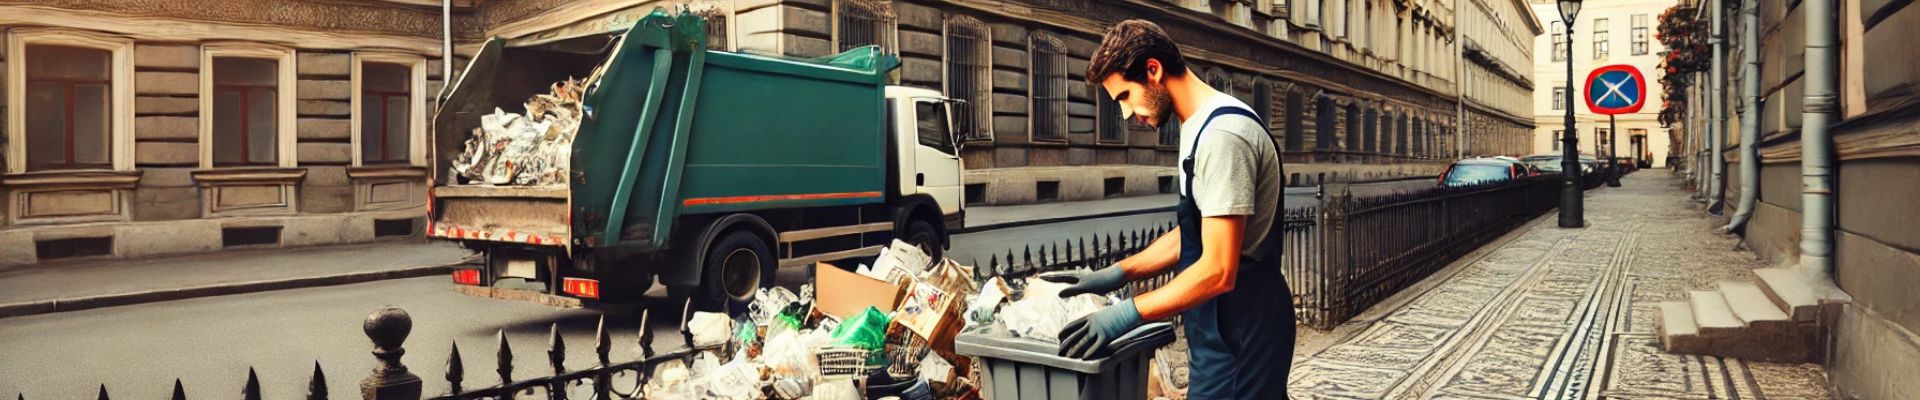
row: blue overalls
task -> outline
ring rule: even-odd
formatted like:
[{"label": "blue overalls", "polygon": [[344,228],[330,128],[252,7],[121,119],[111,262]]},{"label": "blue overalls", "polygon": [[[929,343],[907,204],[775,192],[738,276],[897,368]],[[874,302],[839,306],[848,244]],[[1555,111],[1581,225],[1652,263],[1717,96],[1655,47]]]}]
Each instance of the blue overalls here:
[{"label": "blue overalls", "polygon": [[[1288,375],[1295,339],[1295,321],[1290,292],[1281,271],[1279,243],[1282,239],[1283,214],[1275,211],[1273,225],[1254,257],[1242,257],[1233,290],[1182,313],[1191,360],[1188,399],[1285,399]],[[1238,115],[1260,122],[1258,115],[1244,108],[1225,106],[1208,116],[1193,140],[1193,149],[1180,161],[1186,176],[1177,212],[1181,249],[1176,271],[1183,271],[1200,259],[1203,250],[1201,224],[1202,216],[1193,199],[1194,154],[1207,127],[1214,119],[1228,115]]]}]

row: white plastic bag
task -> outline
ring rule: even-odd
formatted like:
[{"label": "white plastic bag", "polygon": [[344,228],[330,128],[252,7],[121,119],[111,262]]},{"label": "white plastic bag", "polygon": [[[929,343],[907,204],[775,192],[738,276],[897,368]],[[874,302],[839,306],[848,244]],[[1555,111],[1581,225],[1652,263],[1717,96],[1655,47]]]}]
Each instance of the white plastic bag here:
[{"label": "white plastic bag", "polygon": [[693,348],[712,348],[722,346],[728,343],[730,335],[733,331],[733,321],[724,314],[707,312],[695,312],[693,316],[688,323],[688,330],[693,334]]}]

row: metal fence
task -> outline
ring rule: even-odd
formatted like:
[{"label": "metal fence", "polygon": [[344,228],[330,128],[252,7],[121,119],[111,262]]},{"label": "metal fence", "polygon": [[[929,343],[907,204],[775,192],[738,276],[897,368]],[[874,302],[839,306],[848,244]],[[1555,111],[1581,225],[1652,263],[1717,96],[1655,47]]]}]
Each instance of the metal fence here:
[{"label": "metal fence", "polygon": [[[1282,268],[1292,294],[1299,323],[1326,331],[1440,269],[1458,257],[1486,243],[1535,216],[1557,206],[1559,175],[1524,178],[1506,183],[1459,188],[1437,187],[1366,197],[1352,195],[1351,187],[1358,184],[1333,183],[1320,185],[1321,205],[1286,209],[1282,216]],[[1013,279],[1053,270],[1105,267],[1135,253],[1172,228],[1172,225],[1029,246],[991,257],[985,264],[973,259],[980,279],[1000,276]],[[1132,283],[1133,294],[1161,287],[1173,278],[1170,273]]]}]

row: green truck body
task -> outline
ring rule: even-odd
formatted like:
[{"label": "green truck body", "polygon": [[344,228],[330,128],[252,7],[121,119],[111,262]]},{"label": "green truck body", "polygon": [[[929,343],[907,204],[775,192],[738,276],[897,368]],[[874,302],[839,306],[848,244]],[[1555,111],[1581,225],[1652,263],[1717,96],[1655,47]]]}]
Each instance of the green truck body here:
[{"label": "green truck body", "polygon": [[[435,119],[437,169],[446,171],[445,159],[458,151],[475,116],[522,99],[545,83],[591,71],[583,101],[586,112],[573,143],[566,188],[450,185],[450,177],[436,177],[431,236],[459,241],[489,253],[477,286],[511,275],[544,284],[547,294],[580,297],[563,279],[576,278],[623,290],[646,290],[643,281],[656,276],[671,286],[708,286],[701,269],[714,269],[706,250],[732,231],[751,231],[761,240],[760,251],[776,253],[772,264],[791,264],[803,254],[859,255],[904,232],[931,213],[941,247],[947,227],[958,224],[957,201],[936,201],[897,178],[902,154],[890,116],[888,76],[899,60],[869,47],[822,59],[802,60],[706,50],[705,22],[697,16],[654,11],[621,34],[530,49],[505,48],[501,39],[489,43],[444,97],[446,108]],[[495,258],[533,260],[516,267]],[[954,185],[957,189],[958,157],[954,157]]]}]

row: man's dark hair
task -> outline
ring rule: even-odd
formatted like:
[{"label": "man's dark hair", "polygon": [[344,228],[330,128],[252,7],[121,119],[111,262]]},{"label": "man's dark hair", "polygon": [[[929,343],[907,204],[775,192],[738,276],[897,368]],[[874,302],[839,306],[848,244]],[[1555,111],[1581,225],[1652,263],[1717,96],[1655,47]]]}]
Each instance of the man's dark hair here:
[{"label": "man's dark hair", "polygon": [[1186,73],[1187,65],[1178,47],[1172,40],[1157,24],[1142,19],[1130,19],[1118,23],[1107,32],[1099,48],[1093,53],[1085,76],[1089,83],[1097,85],[1108,76],[1119,72],[1125,80],[1138,82],[1145,80],[1147,59],[1158,59],[1166,76],[1180,76]]}]

